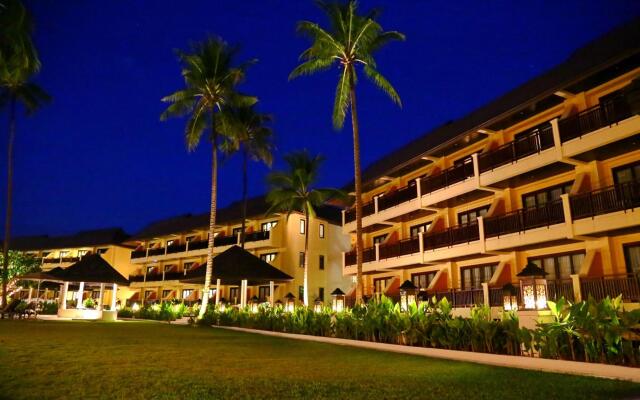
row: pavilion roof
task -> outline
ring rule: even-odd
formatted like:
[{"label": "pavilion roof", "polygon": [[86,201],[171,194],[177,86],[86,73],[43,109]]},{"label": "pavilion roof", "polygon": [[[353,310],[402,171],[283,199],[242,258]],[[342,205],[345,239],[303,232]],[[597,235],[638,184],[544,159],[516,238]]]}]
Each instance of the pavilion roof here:
[{"label": "pavilion roof", "polygon": [[78,282],[101,283],[112,283],[129,286],[128,280],[123,276],[98,254],[92,254],[83,257],[80,261],[54,274],[60,280],[66,282]]}]

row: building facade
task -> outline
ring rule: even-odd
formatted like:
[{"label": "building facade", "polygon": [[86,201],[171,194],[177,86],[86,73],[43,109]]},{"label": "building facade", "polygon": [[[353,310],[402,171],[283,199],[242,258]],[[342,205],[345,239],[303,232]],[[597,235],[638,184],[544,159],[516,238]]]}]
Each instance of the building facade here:
[{"label": "building facade", "polygon": [[[502,287],[508,283],[519,283],[516,275],[528,262],[540,266],[547,274],[549,299],[563,297],[573,299],[622,295],[628,301],[639,301],[638,278],[640,271],[640,65],[640,26],[622,27],[577,51],[565,62],[463,118],[431,131],[366,168],[363,173],[363,210],[365,295],[397,296],[400,283],[409,279],[426,294],[449,297],[459,308],[481,303],[502,306]],[[355,245],[355,209],[343,211],[343,231],[352,235],[352,249]],[[343,271],[346,276],[356,275],[356,255],[353,249],[343,254]]]}]

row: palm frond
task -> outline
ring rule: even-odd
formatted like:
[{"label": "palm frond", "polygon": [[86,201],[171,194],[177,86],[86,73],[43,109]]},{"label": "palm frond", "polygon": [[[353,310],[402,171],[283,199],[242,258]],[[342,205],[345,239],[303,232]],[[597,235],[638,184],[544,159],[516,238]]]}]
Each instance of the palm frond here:
[{"label": "palm frond", "polygon": [[329,69],[336,60],[335,58],[314,58],[310,60],[305,62],[304,62],[296,67],[289,75],[288,79],[291,80],[304,75],[311,75],[315,73]]},{"label": "palm frond", "polygon": [[333,112],[333,124],[335,129],[340,129],[343,127],[349,102],[349,96],[351,88],[351,81],[349,78],[350,69],[344,67],[336,89]]},{"label": "palm frond", "polygon": [[367,77],[377,86],[391,98],[393,102],[397,104],[400,107],[402,107],[402,103],[400,98],[394,87],[390,83],[389,81],[374,68],[368,65],[364,65],[364,71]]}]

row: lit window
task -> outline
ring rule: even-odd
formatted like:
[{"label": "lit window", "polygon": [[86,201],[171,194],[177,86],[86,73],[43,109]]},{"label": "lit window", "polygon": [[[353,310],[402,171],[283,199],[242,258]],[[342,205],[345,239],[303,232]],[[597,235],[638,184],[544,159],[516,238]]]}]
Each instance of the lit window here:
[{"label": "lit window", "polygon": [[186,271],[190,270],[193,267],[194,263],[195,262],[187,262],[183,263],[183,269]]},{"label": "lit window", "polygon": [[175,243],[176,245],[176,240],[167,240],[166,245],[168,247],[170,247],[174,245]]},{"label": "lit window", "polygon": [[497,264],[489,264],[491,265],[486,265],[464,268],[461,271],[462,279],[461,281],[462,285],[462,289],[482,289],[481,283],[487,282],[491,279],[497,268]]},{"label": "lit window", "polygon": [[78,257],[83,257],[89,253],[89,250],[78,250]]},{"label": "lit window", "polygon": [[324,224],[319,224],[319,236],[320,238],[324,238],[325,236],[325,228]]},{"label": "lit window", "polygon": [[300,219],[300,224],[299,228],[300,234],[304,234],[305,232],[305,221],[304,219]]},{"label": "lit window", "polygon": [[188,298],[192,295],[193,289],[183,289],[182,292],[182,298],[184,299]]},{"label": "lit window", "polygon": [[419,233],[425,233],[429,228],[431,224],[431,222],[427,222],[422,224],[416,225],[410,227],[410,237],[414,238],[415,237],[419,236]]},{"label": "lit window", "polygon": [[165,299],[170,295],[172,291],[170,290],[163,290],[162,293],[162,298]]},{"label": "lit window", "polygon": [[382,244],[385,240],[387,238],[388,234],[381,234],[383,235],[375,236],[373,239],[373,244]]},{"label": "lit window", "polygon": [[192,242],[196,240],[197,238],[196,234],[191,236],[187,236],[185,239],[186,242]]},{"label": "lit window", "polygon": [[261,254],[260,257],[262,260],[268,263],[271,263],[276,257],[277,253],[268,253],[264,254]]},{"label": "lit window", "polygon": [[68,256],[69,252],[67,251],[61,251],[59,252],[60,258],[64,258]]},{"label": "lit window", "polygon": [[164,271],[166,272],[170,272],[175,266],[176,265],[165,265],[164,267]]},{"label": "lit window", "polygon": [[266,222],[261,224],[261,229],[263,232],[267,231],[271,231],[277,225],[277,221],[269,221],[271,222]]},{"label": "lit window", "polygon": [[236,228],[233,228],[232,232],[232,236],[236,237],[242,232],[242,228],[240,227]]},{"label": "lit window", "polygon": [[147,274],[150,274],[154,272],[156,267],[154,266],[147,266],[147,270],[146,268]]}]

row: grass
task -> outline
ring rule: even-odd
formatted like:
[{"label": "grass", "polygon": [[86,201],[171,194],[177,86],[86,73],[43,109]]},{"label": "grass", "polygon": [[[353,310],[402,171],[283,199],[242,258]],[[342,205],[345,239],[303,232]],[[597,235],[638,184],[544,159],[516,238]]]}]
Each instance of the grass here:
[{"label": "grass", "polygon": [[630,398],[640,396],[640,385],[633,383],[492,367],[278,338],[206,328],[196,328],[149,322],[127,322],[111,323],[89,322],[15,321],[1,320],[0,325],[0,398],[13,399],[78,398],[150,399],[229,398],[273,398],[292,399],[331,398],[370,399],[376,398],[491,399],[597,399]]}]

